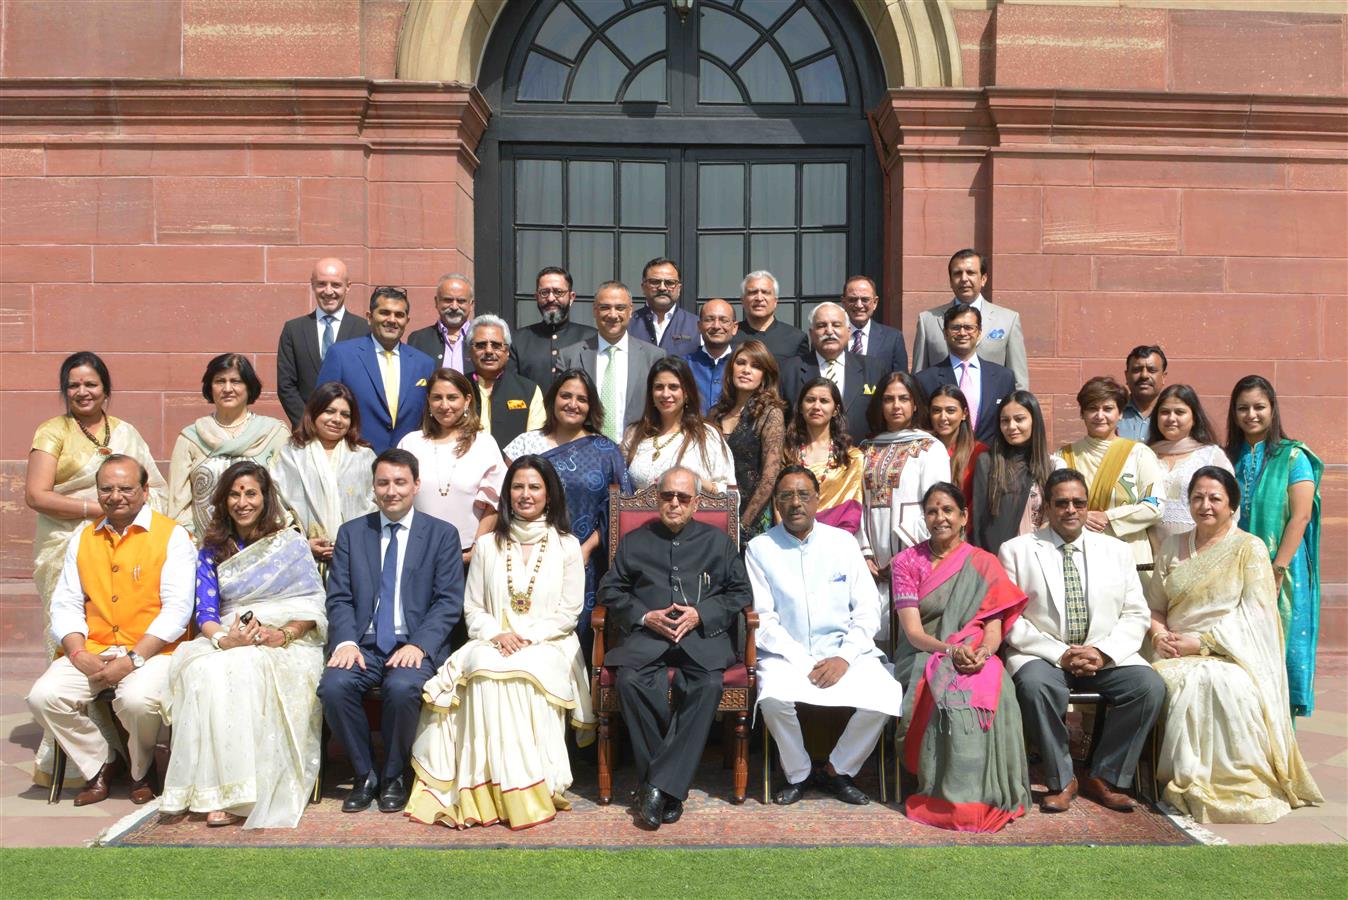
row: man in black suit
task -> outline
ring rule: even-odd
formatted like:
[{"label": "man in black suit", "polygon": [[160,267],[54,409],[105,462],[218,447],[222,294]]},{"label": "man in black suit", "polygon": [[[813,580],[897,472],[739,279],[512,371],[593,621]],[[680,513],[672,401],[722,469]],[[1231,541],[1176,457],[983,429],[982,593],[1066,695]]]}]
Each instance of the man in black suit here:
[{"label": "man in black suit", "polygon": [[467,343],[469,324],[474,317],[475,303],[473,290],[468,278],[459,274],[445,274],[438,281],[435,297],[437,321],[433,324],[412,332],[407,336],[407,343],[436,361],[436,368],[450,368],[468,375],[473,371]]},{"label": "man in black suit", "polygon": [[535,383],[506,368],[511,340],[509,326],[497,316],[485,314],[471,321],[469,335],[471,360],[475,370],[472,376],[475,404],[483,429],[489,432],[502,450],[524,431],[542,429],[546,419],[542,392]]},{"label": "man in black suit", "polygon": [[841,300],[850,322],[849,352],[856,355],[878,358],[885,365],[886,373],[908,370],[908,357],[903,332],[885,325],[873,319],[879,301],[878,292],[874,282],[866,275],[854,275],[846,281]]},{"label": "man in black suit", "polygon": [[571,275],[561,267],[549,266],[540,270],[536,280],[536,300],[543,322],[516,329],[511,353],[517,371],[526,378],[546,390],[551,386],[555,374],[565,367],[559,365],[558,357],[562,349],[581,342],[596,334],[596,328],[570,321],[570,313],[575,297]]},{"label": "man in black suit", "polygon": [[884,364],[878,358],[855,355],[846,351],[848,322],[845,310],[837,303],[823,302],[812,312],[810,336],[813,348],[809,358],[789,361],[782,366],[782,390],[789,407],[795,408],[801,390],[807,382],[822,375],[837,384],[842,397],[849,433],[856,444],[868,437],[869,428],[866,412],[877,385],[888,372]]},{"label": "man in black suit", "polygon": [[643,270],[641,288],[645,298],[645,305],[634,313],[629,329],[633,336],[659,347],[671,356],[684,356],[697,350],[700,344],[699,321],[693,313],[680,307],[681,285],[680,274],[674,261],[664,258],[657,258],[648,262]]},{"label": "man in black suit", "polygon": [[776,358],[781,368],[788,361],[809,356],[809,340],[803,332],[775,317],[779,294],[779,281],[767,270],[757,270],[746,275],[741,286],[741,303],[745,317],[738,325],[738,332],[735,340],[736,346],[752,338],[761,341]]},{"label": "man in black suit", "polygon": [[360,315],[348,315],[344,303],[349,286],[346,266],[340,259],[324,257],[315,264],[310,283],[317,310],[285,322],[279,339],[277,355],[277,394],[292,426],[298,426],[309,398],[317,384],[317,376],[328,349],[335,342],[368,335],[370,330],[367,320]]},{"label": "man in black suit", "polygon": [[[410,452],[396,448],[382,452],[374,463],[373,491],[380,510],[350,521],[339,528],[329,576],[327,604],[330,656],[317,690],[327,723],[346,750],[355,771],[354,788],[343,804],[343,812],[361,812],[377,798],[381,812],[399,812],[406,806],[408,795],[405,772],[422,704],[421,688],[448,656],[450,632],[462,616],[464,580],[459,534],[451,524],[412,509],[419,486],[418,460]],[[381,686],[384,765],[376,773],[363,697],[375,686]]]},{"label": "man in black suit", "polygon": [[[623,639],[606,657],[605,664],[617,668],[616,681],[641,783],[635,803],[638,822],[652,829],[678,821],[721,697],[724,670],[734,662],[734,648],[728,631],[738,612],[753,601],[746,573],[734,542],[720,529],[693,520],[699,487],[697,476],[685,467],[673,467],[662,476],[659,486],[659,518],[626,534],[599,590],[610,628]],[[670,702],[669,668],[675,669],[672,685],[673,707]]]},{"label": "man in black suit", "polygon": [[1011,370],[979,357],[976,352],[981,338],[982,314],[976,306],[956,305],[947,310],[941,318],[949,355],[941,362],[916,373],[915,378],[926,394],[930,395],[940,384],[953,384],[961,389],[968,404],[971,418],[970,426],[979,441],[991,445],[999,426],[1000,403],[1016,389],[1015,377]]}]

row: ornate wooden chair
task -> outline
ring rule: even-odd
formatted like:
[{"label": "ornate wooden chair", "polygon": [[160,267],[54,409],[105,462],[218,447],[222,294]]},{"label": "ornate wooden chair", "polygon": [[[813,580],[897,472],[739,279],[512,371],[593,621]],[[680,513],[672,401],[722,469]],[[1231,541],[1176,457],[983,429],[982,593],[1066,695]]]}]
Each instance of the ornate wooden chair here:
[{"label": "ornate wooden chair", "polygon": [[[756,657],[754,640],[758,619],[750,604],[743,609],[742,646],[736,663],[724,672],[722,696],[717,710],[734,717],[733,756],[734,804],[744,803],[748,785],[749,718],[756,694]],[[594,709],[597,717],[599,802],[607,805],[612,799],[613,740],[611,718],[621,711],[614,670],[604,665],[605,651],[615,645],[615,635],[606,630],[606,611],[601,595],[591,617],[594,635],[591,684]],[[631,496],[622,496],[617,485],[610,485],[608,560],[613,563],[620,538],[625,534],[658,517],[655,484]],[[696,520],[725,530],[737,546],[740,532],[738,491],[732,487],[724,493],[699,492],[699,507],[694,516]]]}]

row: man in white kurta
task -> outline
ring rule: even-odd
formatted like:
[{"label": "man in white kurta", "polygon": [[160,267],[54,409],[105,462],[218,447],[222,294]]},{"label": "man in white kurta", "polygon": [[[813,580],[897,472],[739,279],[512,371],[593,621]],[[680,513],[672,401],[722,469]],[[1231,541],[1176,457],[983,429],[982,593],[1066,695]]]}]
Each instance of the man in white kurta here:
[{"label": "man in white kurta", "polygon": [[814,766],[806,750],[795,704],[856,708],[854,713],[817,778],[819,786],[846,802],[861,805],[870,801],[851,780],[876,745],[888,717],[901,715],[902,690],[873,639],[880,625],[881,608],[877,588],[852,534],[814,521],[819,499],[816,478],[801,466],[784,468],[774,490],[774,500],[782,522],[748,544],[746,563],[760,624],[757,632],[759,707],[776,744],[787,783],[774,795],[774,802],[785,805],[798,801],[810,781]]}]

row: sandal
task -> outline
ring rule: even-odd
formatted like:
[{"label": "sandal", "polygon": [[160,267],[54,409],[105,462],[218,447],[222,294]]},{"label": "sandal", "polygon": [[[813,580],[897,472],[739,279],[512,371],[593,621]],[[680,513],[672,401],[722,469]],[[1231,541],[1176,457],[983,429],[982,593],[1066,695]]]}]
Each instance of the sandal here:
[{"label": "sandal", "polygon": [[207,813],[206,818],[206,823],[208,827],[221,827],[241,823],[245,818],[222,810],[217,810]]}]

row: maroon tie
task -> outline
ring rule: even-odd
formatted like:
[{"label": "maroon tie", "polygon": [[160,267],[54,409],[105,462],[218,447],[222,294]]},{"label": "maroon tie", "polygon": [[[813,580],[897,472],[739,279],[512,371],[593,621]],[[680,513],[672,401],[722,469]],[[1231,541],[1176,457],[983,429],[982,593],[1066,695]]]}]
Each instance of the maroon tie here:
[{"label": "maroon tie", "polygon": [[857,329],[853,331],[853,336],[850,353],[861,355],[862,351],[862,329]]}]

